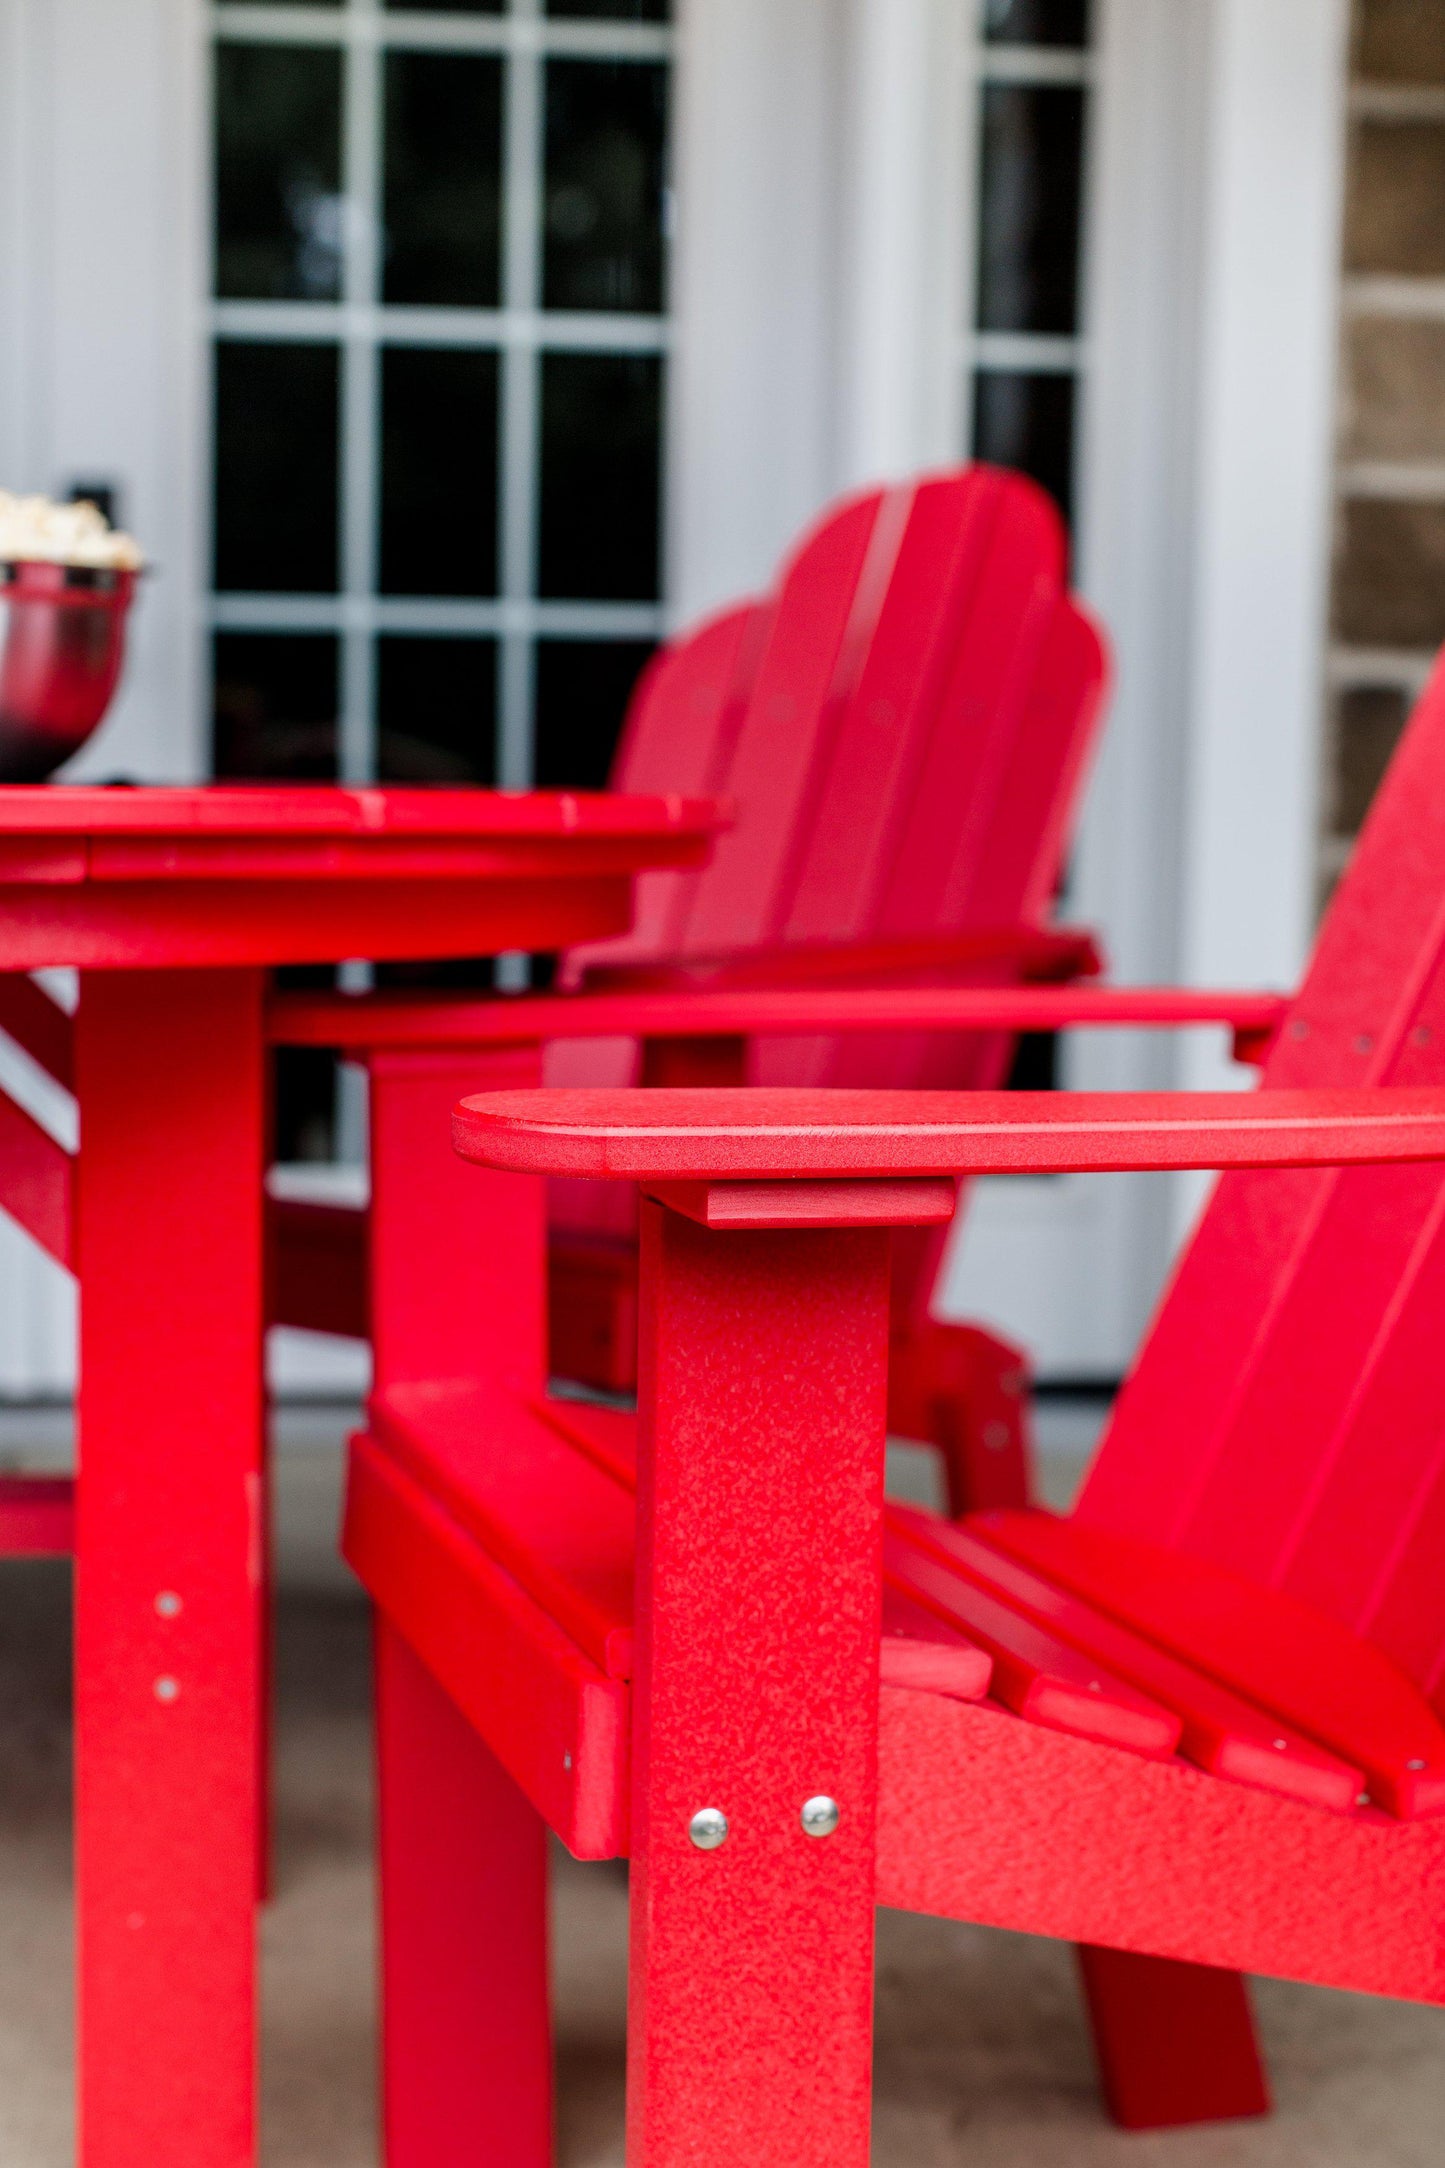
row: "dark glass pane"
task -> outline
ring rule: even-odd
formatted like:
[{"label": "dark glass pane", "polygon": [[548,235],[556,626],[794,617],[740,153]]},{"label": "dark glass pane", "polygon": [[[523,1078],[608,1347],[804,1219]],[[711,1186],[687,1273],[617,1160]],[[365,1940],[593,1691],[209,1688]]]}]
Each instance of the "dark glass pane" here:
[{"label": "dark glass pane", "polygon": [[1070,334],[1078,328],[1078,311],[1084,105],[1082,91],[1075,86],[990,84],[984,92],[978,325],[985,330]]},{"label": "dark glass pane", "polygon": [[546,598],[655,600],[658,591],[660,531],[660,449],[662,365],[656,356],[554,353],[543,356],[540,498],[539,591]]},{"label": "dark glass pane", "polygon": [[[328,1048],[279,1048],[275,1050],[273,1074],[273,1117],[272,1158],[279,1164],[327,1163],[336,1157],[336,1130],[337,1058]],[[284,988],[336,990],[335,967],[296,966],[283,968],[276,973],[277,983]]]},{"label": "dark glass pane", "polygon": [[331,345],[221,343],[216,348],[215,444],[216,448],[215,586],[222,590],[268,592],[331,592],[337,586],[338,353]]},{"label": "dark glass pane", "polygon": [[1020,373],[984,371],[976,376],[974,394],[974,456],[1027,474],[1048,490],[1068,519],[1072,514],[1076,380],[1067,373]]},{"label": "dark glass pane", "polygon": [[217,778],[292,781],[334,781],[337,773],[338,713],[338,643],[332,635],[223,632],[213,642],[213,773]]},{"label": "dark glass pane", "polygon": [[380,538],[380,585],[385,594],[484,597],[497,592],[497,431],[498,364],[496,353],[389,347],[382,355],[382,450]]},{"label": "dark glass pane", "polygon": [[985,37],[988,42],[1082,48],[1089,42],[1089,0],[985,0]]},{"label": "dark glass pane", "polygon": [[665,22],[671,20],[673,12],[671,0],[546,0],[545,12],[551,18],[579,18],[621,21]]},{"label": "dark glass pane", "polygon": [[338,51],[305,47],[221,44],[216,51],[216,292],[223,298],[332,299],[341,293],[342,200],[341,193],[341,57]]},{"label": "dark glass pane", "polygon": [[659,311],[663,308],[663,196],[666,148],[668,74],[661,64],[552,60],[546,70],[545,235],[543,278],[544,304],[551,309]]},{"label": "dark glass pane", "polygon": [[652,643],[629,641],[606,642],[557,640],[539,642],[536,681],[535,780],[539,788],[604,789],[632,690],[654,650]]},{"label": "dark glass pane", "polygon": [[1053,1091],[1059,1087],[1059,1035],[1044,1033],[1031,1033],[1020,1036],[1005,1088],[1014,1091]]},{"label": "dark glass pane", "polygon": [[383,298],[393,304],[494,307],[499,301],[501,211],[502,63],[495,55],[395,52],[386,57]]},{"label": "dark glass pane", "polygon": [[378,640],[377,659],[378,776],[381,781],[409,784],[492,785],[495,775],[496,646],[490,638],[387,636]]}]

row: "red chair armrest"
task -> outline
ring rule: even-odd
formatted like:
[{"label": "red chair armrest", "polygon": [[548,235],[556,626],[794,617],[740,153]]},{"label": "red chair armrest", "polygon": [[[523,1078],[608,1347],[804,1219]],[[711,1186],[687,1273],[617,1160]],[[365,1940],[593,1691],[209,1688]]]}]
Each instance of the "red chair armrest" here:
[{"label": "red chair armrest", "polygon": [[1096,937],[1086,930],[1012,925],[950,934],[912,936],[854,942],[801,942],[770,944],[693,956],[587,967],[579,983],[584,992],[696,991],[772,987],[876,986],[892,984],[986,981],[1002,972],[1032,983],[1055,983],[1100,974],[1105,961]]},{"label": "red chair armrest", "polygon": [[689,990],[663,989],[472,999],[421,994],[357,995],[294,992],[274,997],[268,1015],[273,1043],[327,1045],[365,1052],[385,1046],[536,1044],[573,1037],[708,1038],[914,1031],[1055,1031],[1070,1028],[1157,1028],[1221,1024],[1265,1042],[1277,1029],[1287,1005],[1278,994],[1086,986],[857,986],[837,985]]},{"label": "red chair armrest", "polygon": [[509,1171],[660,1182],[851,1180],[927,1176],[1315,1166],[1445,1160],[1445,1090],[1270,1091],[1266,1093],[1000,1093],[654,1089],[545,1091],[488,1094],[463,1101],[454,1117],[454,1142],[462,1156]]}]

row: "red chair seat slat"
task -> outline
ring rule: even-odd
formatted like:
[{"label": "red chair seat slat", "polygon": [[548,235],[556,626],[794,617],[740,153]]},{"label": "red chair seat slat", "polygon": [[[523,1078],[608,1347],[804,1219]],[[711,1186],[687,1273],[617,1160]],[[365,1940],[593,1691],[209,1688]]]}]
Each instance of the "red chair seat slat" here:
[{"label": "red chair seat slat", "polygon": [[1091,1663],[1105,1664],[1135,1689],[1172,1710],[1182,1726],[1180,1751],[1210,1773],[1256,1784],[1342,1812],[1353,1810],[1364,1787],[1364,1774],[1288,1727],[1283,1718],[1241,1698],[1045,1577],[1027,1571],[965,1530],[917,1513],[895,1512],[894,1524],[931,1559],[946,1560],[954,1573],[986,1590],[992,1598],[1048,1630]]},{"label": "red chair seat slat", "polygon": [[1385,1655],[1326,1615],[1207,1561],[1043,1512],[995,1512],[972,1517],[968,1525],[977,1535],[1257,1703],[1276,1711],[1306,1734],[1363,1765],[1375,1801],[1405,1820],[1445,1810],[1445,1729],[1418,1689]]}]

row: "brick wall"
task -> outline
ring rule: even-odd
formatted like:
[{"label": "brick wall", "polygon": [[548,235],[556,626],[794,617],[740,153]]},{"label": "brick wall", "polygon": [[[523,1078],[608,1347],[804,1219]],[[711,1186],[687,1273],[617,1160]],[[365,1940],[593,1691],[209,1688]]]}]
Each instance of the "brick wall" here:
[{"label": "brick wall", "polygon": [[1346,214],[1340,420],[1323,866],[1327,885],[1342,865],[1416,693],[1445,634],[1445,0],[1356,0]]}]

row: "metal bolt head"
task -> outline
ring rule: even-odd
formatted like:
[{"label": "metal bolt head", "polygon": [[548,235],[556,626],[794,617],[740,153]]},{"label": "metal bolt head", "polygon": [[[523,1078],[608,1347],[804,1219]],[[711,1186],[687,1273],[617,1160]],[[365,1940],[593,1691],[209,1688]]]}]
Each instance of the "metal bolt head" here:
[{"label": "metal bolt head", "polygon": [[693,1815],[689,1824],[689,1836],[693,1845],[700,1850],[709,1851],[719,1848],[725,1841],[730,1831],[727,1816],[718,1808],[708,1807],[699,1810]]},{"label": "metal bolt head", "polygon": [[837,1830],[841,1817],[838,1802],[827,1795],[818,1795],[806,1800],[801,1811],[801,1821],[804,1832],[810,1837],[821,1838],[829,1836]]},{"label": "metal bolt head", "polygon": [[1424,1759],[1414,1758],[1408,1761],[1406,1766],[1409,1771],[1417,1773],[1424,1771],[1428,1765]]},{"label": "metal bolt head", "polygon": [[180,1615],[183,1605],[181,1596],[172,1590],[163,1590],[156,1595],[154,1607],[159,1616],[166,1619],[172,1619]]},{"label": "metal bolt head", "polygon": [[160,1676],[154,1682],[153,1690],[157,1700],[165,1704],[173,1703],[178,1697],[180,1692],[179,1682],[172,1676]]}]

